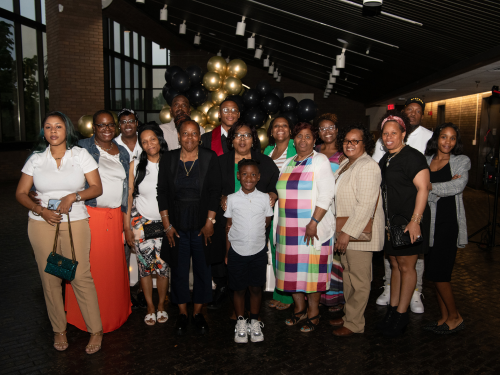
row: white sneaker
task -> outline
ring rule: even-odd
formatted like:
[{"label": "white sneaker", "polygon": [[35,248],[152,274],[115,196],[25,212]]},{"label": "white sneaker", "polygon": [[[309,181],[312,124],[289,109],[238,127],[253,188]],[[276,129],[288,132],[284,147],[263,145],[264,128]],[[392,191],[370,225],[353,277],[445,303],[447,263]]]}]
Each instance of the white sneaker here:
[{"label": "white sneaker", "polygon": [[381,288],[384,288],[384,290],[382,294],[377,298],[376,303],[377,305],[381,305],[384,306],[389,304],[390,302],[390,285],[385,285],[385,286]]},{"label": "white sneaker", "polygon": [[249,333],[251,336],[251,341],[254,342],[259,342],[264,341],[264,336],[261,329],[262,328],[264,327],[264,323],[254,319],[253,320],[252,318],[251,323],[248,323]]},{"label": "white sneaker", "polygon": [[421,295],[423,297],[422,293],[421,293],[416,290],[415,290],[412,297],[410,304],[410,308],[413,313],[424,313],[424,306],[421,299]]},{"label": "white sneaker", "polygon": [[247,325],[247,321],[241,316],[239,316],[236,323],[235,330],[234,341],[237,343],[248,343]]}]

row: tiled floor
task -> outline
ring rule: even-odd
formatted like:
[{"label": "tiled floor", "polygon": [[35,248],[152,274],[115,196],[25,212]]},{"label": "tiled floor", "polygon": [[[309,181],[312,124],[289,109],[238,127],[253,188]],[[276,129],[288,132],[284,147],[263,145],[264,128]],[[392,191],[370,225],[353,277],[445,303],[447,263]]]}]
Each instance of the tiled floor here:
[{"label": "tiled floor", "polygon": [[[52,331],[46,312],[41,285],[26,231],[28,214],[14,199],[15,184],[6,183],[0,186],[1,231],[0,294],[0,374],[46,373],[51,374],[302,374],[495,374],[500,374],[500,317],[499,313],[500,283],[500,247],[485,252],[473,244],[459,251],[452,281],[459,309],[466,322],[466,330],[457,335],[439,336],[421,330],[422,322],[437,317],[437,307],[434,291],[429,283],[424,282],[425,314],[411,314],[411,323],[403,337],[394,339],[383,338],[374,326],[384,315],[385,309],[374,304],[382,285],[383,266],[380,254],[374,258],[374,279],[366,316],[367,325],[365,333],[342,339],[332,336],[328,321],[333,316],[323,307],[321,323],[316,332],[302,334],[297,327],[288,327],[283,324],[290,311],[279,312],[266,306],[262,308],[265,338],[264,343],[240,345],[233,343],[233,327],[228,320],[228,306],[221,310],[207,312],[207,319],[211,330],[207,336],[197,337],[191,327],[188,335],[180,338],[173,335],[173,328],[177,313],[176,307],[168,306],[170,319],[166,324],[149,327],[143,323],[144,310],[134,310],[126,324],[117,331],[105,335],[101,353],[90,356],[83,352],[89,336],[72,326],[68,327],[69,350],[61,353],[52,348]],[[466,190],[465,199],[470,234],[487,222],[488,203],[485,192]],[[500,231],[497,231],[497,243],[500,243]]]}]

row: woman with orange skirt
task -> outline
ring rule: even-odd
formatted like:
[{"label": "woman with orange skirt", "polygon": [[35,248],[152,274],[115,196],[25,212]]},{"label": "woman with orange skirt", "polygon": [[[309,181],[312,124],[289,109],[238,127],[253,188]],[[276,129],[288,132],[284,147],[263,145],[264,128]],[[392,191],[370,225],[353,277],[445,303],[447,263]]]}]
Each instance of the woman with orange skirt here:
[{"label": "woman with orange skirt", "polygon": [[[129,281],[124,249],[123,230],[124,215],[127,211],[129,159],[128,151],[113,140],[116,126],[112,113],[103,110],[94,114],[93,121],[94,136],[90,138],[79,141],[79,146],[87,150],[98,164],[103,187],[103,194],[95,199],[89,200],[85,202],[90,217],[89,222],[91,234],[90,259],[91,273],[95,283],[104,333],[114,331],[123,325],[131,313],[131,305]],[[66,284],[66,300],[67,322],[85,331],[86,327],[80,310],[83,306],[78,306],[71,284]]]}]

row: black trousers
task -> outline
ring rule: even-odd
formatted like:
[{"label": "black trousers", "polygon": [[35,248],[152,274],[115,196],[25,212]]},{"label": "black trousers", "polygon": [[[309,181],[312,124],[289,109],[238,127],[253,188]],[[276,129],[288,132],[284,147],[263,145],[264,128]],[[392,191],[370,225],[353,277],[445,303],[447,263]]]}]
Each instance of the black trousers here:
[{"label": "black trousers", "polygon": [[212,291],[211,266],[206,264],[203,243],[203,236],[198,236],[199,232],[198,230],[184,232],[179,230],[178,262],[177,267],[172,267],[171,272],[171,299],[174,304],[182,304],[191,302],[191,295],[189,287],[189,278],[190,262],[192,257],[194,283],[193,288],[192,302],[196,304],[208,303],[212,301]]}]

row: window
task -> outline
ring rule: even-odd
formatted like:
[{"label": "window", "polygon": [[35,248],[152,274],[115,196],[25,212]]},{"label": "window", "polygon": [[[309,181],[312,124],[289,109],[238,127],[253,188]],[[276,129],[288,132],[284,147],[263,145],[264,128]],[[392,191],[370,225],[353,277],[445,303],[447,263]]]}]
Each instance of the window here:
[{"label": "window", "polygon": [[13,0],[0,0],[0,8],[2,8],[8,11],[12,12],[14,11],[13,4]]},{"label": "window", "polygon": [[23,16],[32,20],[36,21],[35,2],[35,0],[19,0],[20,6],[20,12],[21,16]]},{"label": "window", "polygon": [[153,57],[152,61],[153,65],[157,65],[166,66],[167,64],[167,49],[161,49],[159,45],[153,42],[152,45]]}]

